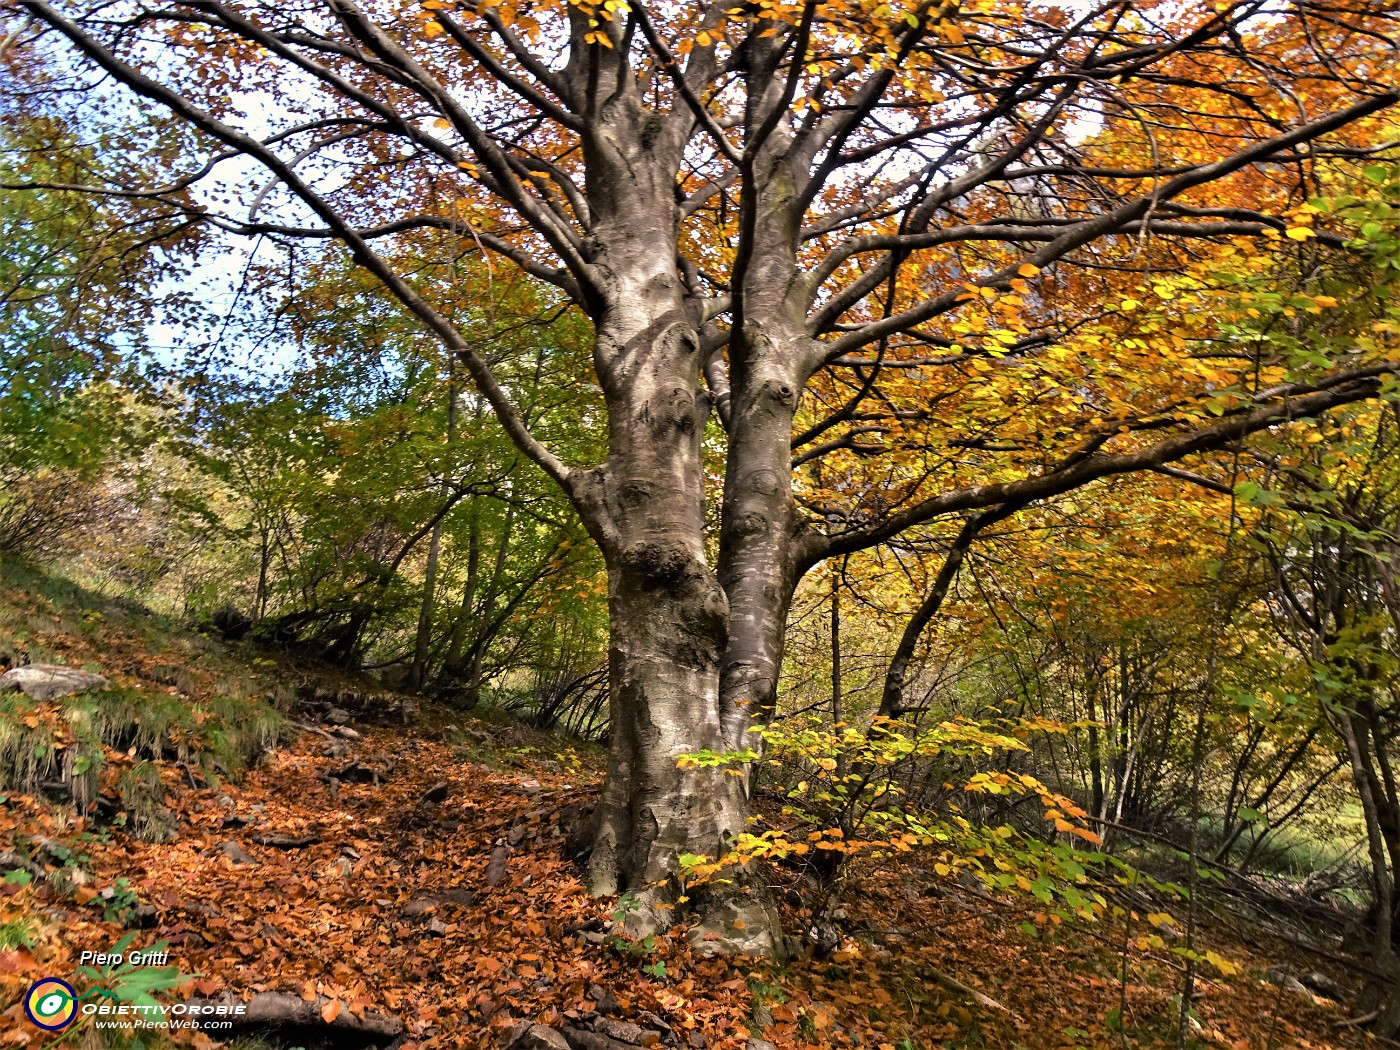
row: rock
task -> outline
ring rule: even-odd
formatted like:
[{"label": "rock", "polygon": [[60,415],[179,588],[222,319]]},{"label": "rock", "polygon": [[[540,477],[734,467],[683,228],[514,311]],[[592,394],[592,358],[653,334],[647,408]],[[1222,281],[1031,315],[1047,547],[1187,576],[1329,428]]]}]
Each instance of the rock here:
[{"label": "rock", "polygon": [[637,1044],[623,1042],[597,1032],[592,1032],[580,1029],[565,1029],[564,1035],[571,1050],[632,1050]]},{"label": "rock", "polygon": [[705,1035],[698,1031],[692,1031],[689,1036],[687,1041],[690,1047],[695,1048],[695,1050],[704,1050],[708,1045],[708,1041]]},{"label": "rock", "polygon": [[597,1012],[601,1015],[617,1015],[621,1013],[621,1006],[611,994],[597,984],[589,985],[587,992],[588,997],[594,1000]]},{"label": "rock", "polygon": [[219,851],[236,865],[256,866],[260,863],[248,854],[235,842],[231,840],[223,843],[219,846]]},{"label": "rock", "polygon": [[767,1040],[755,1036],[751,1036],[746,1045],[746,1050],[777,1050],[776,1045]]},{"label": "rock", "polygon": [[1302,975],[1297,979],[1304,987],[1322,997],[1339,1002],[1344,1000],[1345,994],[1340,986],[1328,976],[1322,973],[1314,971]]},{"label": "rock", "polygon": [[332,731],[333,735],[342,739],[352,741],[359,741],[363,739],[362,734],[348,726],[341,725],[336,727]]},{"label": "rock", "polygon": [[435,913],[437,909],[437,901],[429,896],[416,896],[408,901],[400,910],[400,916],[407,919],[419,918]]},{"label": "rock", "polygon": [[760,1028],[765,1029],[771,1026],[774,1022],[773,1014],[767,1005],[760,1004],[754,1007],[752,1011],[752,1017],[754,1024]]},{"label": "rock", "polygon": [[426,929],[429,934],[436,936],[445,937],[448,931],[446,924],[436,917],[431,917],[426,925]]},{"label": "rock", "polygon": [[91,691],[109,686],[111,682],[102,675],[51,664],[39,663],[13,668],[0,675],[0,691],[20,691],[37,703],[69,695]]},{"label": "rock", "polygon": [[497,885],[505,878],[507,871],[507,863],[509,855],[509,848],[504,845],[498,845],[493,850],[489,858],[485,878],[485,886],[492,887]]},{"label": "rock", "polygon": [[507,841],[510,846],[517,846],[531,834],[531,830],[529,826],[524,824],[517,824],[510,829],[507,836]]},{"label": "rock", "polygon": [[641,1046],[646,1033],[642,1027],[631,1022],[619,1020],[604,1016],[596,1019],[593,1026],[595,1031],[610,1038],[621,1042]]},{"label": "rock", "polygon": [[451,790],[451,785],[447,782],[438,782],[426,790],[420,800],[420,804],[439,804],[447,798]]},{"label": "rock", "polygon": [[570,1045],[559,1031],[542,1025],[523,1025],[512,1031],[504,1045],[509,1050],[571,1050]]},{"label": "rock", "polygon": [[328,724],[335,726],[346,726],[352,719],[351,714],[342,708],[336,707],[330,707],[327,711],[324,717],[324,721]]}]

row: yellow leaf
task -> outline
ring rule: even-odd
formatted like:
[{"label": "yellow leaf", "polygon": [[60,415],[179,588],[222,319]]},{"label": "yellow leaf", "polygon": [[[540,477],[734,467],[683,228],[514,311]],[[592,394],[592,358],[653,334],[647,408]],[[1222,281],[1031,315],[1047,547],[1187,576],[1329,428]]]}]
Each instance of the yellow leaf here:
[{"label": "yellow leaf", "polygon": [[1018,275],[1022,277],[1033,277],[1037,275],[1041,272],[1040,268],[1030,263],[1023,263],[1018,266],[1017,271]]},{"label": "yellow leaf", "polygon": [[1313,230],[1305,227],[1293,227],[1284,231],[1287,237],[1296,241],[1304,241],[1314,236]]},{"label": "yellow leaf", "polygon": [[338,999],[332,999],[323,1006],[321,1010],[321,1015],[325,1023],[330,1024],[338,1017],[342,1009],[342,1005]]},{"label": "yellow leaf", "polygon": [[1236,974],[1240,972],[1240,968],[1235,964],[1227,960],[1214,951],[1207,951],[1205,954],[1205,960],[1213,966],[1221,973],[1228,976]]}]

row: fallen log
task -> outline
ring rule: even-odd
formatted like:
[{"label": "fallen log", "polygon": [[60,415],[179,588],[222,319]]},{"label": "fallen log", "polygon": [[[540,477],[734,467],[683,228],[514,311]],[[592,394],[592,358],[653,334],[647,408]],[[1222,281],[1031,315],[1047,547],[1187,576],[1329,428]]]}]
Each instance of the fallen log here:
[{"label": "fallen log", "polygon": [[305,1045],[317,1041],[328,1041],[338,1048],[388,1048],[406,1034],[403,1022],[397,1017],[365,1011],[360,1017],[343,1006],[331,1007],[333,1000],[319,995],[312,1002],[290,993],[265,992],[256,994],[244,1006],[243,1013],[233,1013],[228,1008],[240,1006],[238,999],[231,994],[208,1000],[190,1000],[191,1016],[197,1005],[203,1013],[208,1008],[225,1007],[226,1013],[207,1012],[207,1019],[213,1023],[231,1021],[235,1031],[274,1031],[280,1041],[287,1041],[291,1045]]},{"label": "fallen log", "polygon": [[297,849],[306,847],[320,842],[320,836],[313,834],[294,836],[277,833],[252,836],[252,841],[257,844],[282,849]]}]

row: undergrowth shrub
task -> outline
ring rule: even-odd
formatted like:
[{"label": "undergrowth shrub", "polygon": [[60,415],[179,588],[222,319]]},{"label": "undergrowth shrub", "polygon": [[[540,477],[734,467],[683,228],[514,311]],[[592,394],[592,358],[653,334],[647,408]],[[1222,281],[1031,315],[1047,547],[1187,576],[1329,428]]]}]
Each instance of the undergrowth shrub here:
[{"label": "undergrowth shrub", "polygon": [[0,552],[27,557],[50,557],[73,547],[78,535],[101,515],[101,499],[95,487],[76,473],[58,470],[30,474],[0,466]]},{"label": "undergrowth shrub", "polygon": [[[721,857],[683,856],[683,874],[689,885],[723,877],[726,870],[764,857],[797,867],[812,877],[824,899],[851,860],[860,856],[878,864],[915,851],[940,875],[970,874],[992,891],[1024,892],[1055,908],[1060,917],[1096,918],[1106,909],[1102,875],[1111,858],[1080,848],[1100,844],[1099,836],[1081,822],[1089,815],[1072,800],[1051,790],[1030,774],[1007,771],[1010,757],[1029,750],[1026,740],[1035,733],[1067,733],[1072,726],[1038,719],[948,720],[928,726],[877,717],[867,728],[825,724],[818,720],[785,722],[758,731],[760,747],[725,753],[706,751],[681,756],[682,766],[724,766],[731,775],[743,776],[745,767],[779,799],[778,813],[733,839],[729,853]],[[1004,798],[1012,808],[1031,802],[1043,817],[1044,838],[1007,823],[991,825],[968,819],[966,803],[988,797]]]}]

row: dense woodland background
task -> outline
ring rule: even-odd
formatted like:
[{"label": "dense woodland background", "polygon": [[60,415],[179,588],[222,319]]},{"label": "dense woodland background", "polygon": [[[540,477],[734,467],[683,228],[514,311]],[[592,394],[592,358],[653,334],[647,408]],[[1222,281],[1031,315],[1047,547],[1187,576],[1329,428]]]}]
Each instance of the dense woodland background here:
[{"label": "dense woodland background", "polygon": [[[1384,372],[1368,396],[1142,472],[1112,476],[1030,503],[940,519],[821,563],[803,577],[789,616],[776,715],[749,752],[698,751],[683,762],[750,772],[757,821],[728,857],[684,855],[684,880],[698,886],[735,863],[773,867],[798,970],[861,949],[854,901],[915,871],[952,894],[1009,908],[1004,931],[1031,944],[1100,941],[1122,977],[1100,1016],[1018,1036],[1020,1045],[1339,1046],[1369,1028],[1381,1046],[1400,1035],[1400,785],[1395,768],[1400,716],[1400,387]],[[9,612],[0,611],[0,652],[8,664],[107,662],[102,646],[53,641],[105,617],[158,623],[249,670],[208,685],[198,656],[170,682],[193,709],[141,685],[123,688],[121,715],[104,692],[37,703],[20,693],[0,694],[0,785],[16,799],[100,823],[120,812],[127,834],[159,843],[181,834],[174,794],[229,779],[327,712],[307,685],[299,708],[287,681],[322,676],[362,704],[356,719],[415,721],[451,744],[470,724],[592,784],[609,734],[607,578],[602,558],[564,493],[508,439],[457,358],[339,251],[240,238],[160,199],[101,197],[52,187],[103,178],[102,138],[147,142],[153,165],[181,152],[183,132],[138,107],[111,104],[104,126],[81,126],[36,73],[16,71],[4,114],[0,183],[48,185],[0,193],[0,548]],[[1305,194],[1278,201],[1279,228],[1177,244],[1134,233],[1104,250],[1119,265],[1089,276],[1031,268],[999,293],[970,287],[978,337],[1052,305],[1075,315],[1058,342],[976,358],[956,385],[902,365],[863,403],[880,369],[817,376],[796,409],[798,434],[859,393],[832,449],[794,454],[794,498],[807,514],[858,523],[883,516],[913,478],[943,469],[974,472],[1018,440],[1018,455],[1073,423],[1065,402],[1111,414],[1184,375],[1180,412],[1220,417],[1304,370],[1391,357],[1400,322],[1400,177],[1383,112],[1348,155],[1311,158]],[[451,249],[407,233],[394,258],[489,365],[538,439],[576,464],[607,456],[609,419],[591,357],[593,329],[559,291],[461,240]],[[747,977],[745,1011],[755,1040],[774,1023],[785,1045],[1013,1045],[962,1015],[859,1043],[857,1027],[771,1017],[784,979]],[[1229,1028],[1192,1019],[1204,983],[1264,978],[1283,995],[1344,1001],[1321,1027]],[[627,939],[611,902],[604,949],[662,987],[679,973]],[[1155,1013],[1128,1002],[1134,953],[1162,959]],[[713,525],[726,464],[718,415],[702,437]],[[1081,130],[1083,149],[1113,154],[1128,122]],[[944,992],[994,1014],[1006,1008],[939,970]],[[1292,958],[1264,974],[1243,958],[1263,938]],[[44,861],[19,831],[0,856]],[[6,950],[38,952],[21,916]]]}]

